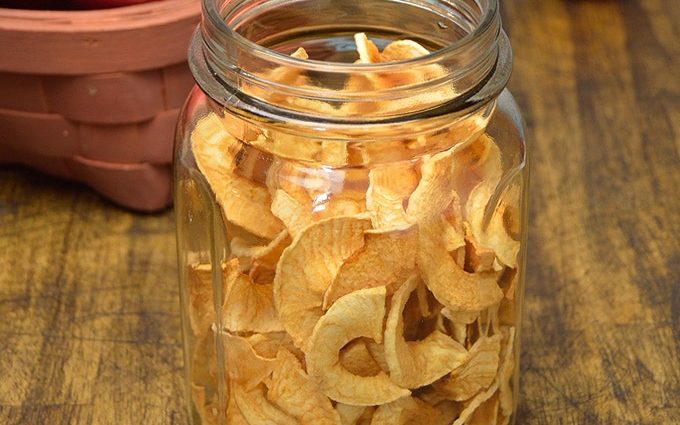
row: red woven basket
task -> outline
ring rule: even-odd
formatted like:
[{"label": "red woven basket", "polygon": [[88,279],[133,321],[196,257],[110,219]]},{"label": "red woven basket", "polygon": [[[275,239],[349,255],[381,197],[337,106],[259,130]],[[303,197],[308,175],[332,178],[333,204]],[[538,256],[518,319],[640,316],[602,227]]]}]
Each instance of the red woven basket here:
[{"label": "red woven basket", "polygon": [[46,173],[83,182],[116,203],[138,210],[151,211],[167,207],[171,202],[171,165],[174,128],[179,109],[193,83],[186,61],[187,45],[200,16],[200,0],[165,0],[111,9],[84,11],[51,11],[0,9],[0,162],[22,163]]}]

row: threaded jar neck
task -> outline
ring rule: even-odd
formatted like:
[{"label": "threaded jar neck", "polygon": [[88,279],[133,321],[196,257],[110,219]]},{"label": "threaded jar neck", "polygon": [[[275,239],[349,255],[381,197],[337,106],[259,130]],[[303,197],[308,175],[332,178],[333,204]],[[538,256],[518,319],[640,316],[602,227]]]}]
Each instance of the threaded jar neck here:
[{"label": "threaded jar neck", "polygon": [[[410,121],[469,111],[481,107],[497,97],[509,78],[511,63],[511,50],[501,27],[498,0],[203,0],[203,18],[199,33],[194,38],[191,53],[192,71],[203,90],[218,103],[235,105],[242,113],[299,121],[317,121],[362,124]],[[381,49],[393,40],[410,39],[426,47],[431,53],[406,60],[370,64],[354,63],[356,56],[352,35],[364,31]],[[346,84],[352,79],[367,75],[398,82],[385,87]],[[293,80],[270,78],[278,70],[306,76],[305,85]],[[301,99],[284,106],[270,101],[272,96]],[[299,47],[306,48],[310,59],[300,59],[289,55]],[[430,75],[431,78],[403,78],[405,71],[417,75]],[[378,107],[373,105],[403,105],[414,105],[408,108]],[[320,109],[319,102],[329,106]]]}]

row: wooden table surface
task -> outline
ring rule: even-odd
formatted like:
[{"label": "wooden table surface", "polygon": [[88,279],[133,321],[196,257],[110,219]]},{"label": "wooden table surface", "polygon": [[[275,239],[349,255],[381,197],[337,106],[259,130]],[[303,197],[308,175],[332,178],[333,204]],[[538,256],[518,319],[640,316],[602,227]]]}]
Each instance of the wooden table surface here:
[{"label": "wooden table surface", "polygon": [[[510,86],[526,114],[533,157],[530,208],[529,257],[521,365],[522,389],[518,424],[678,424],[680,419],[680,4],[675,0],[503,0],[504,19],[515,49],[515,72]],[[0,424],[186,424],[183,400],[183,377],[173,219],[171,211],[157,215],[135,215],[113,206],[82,187],[58,182],[18,168],[0,167]]]}]

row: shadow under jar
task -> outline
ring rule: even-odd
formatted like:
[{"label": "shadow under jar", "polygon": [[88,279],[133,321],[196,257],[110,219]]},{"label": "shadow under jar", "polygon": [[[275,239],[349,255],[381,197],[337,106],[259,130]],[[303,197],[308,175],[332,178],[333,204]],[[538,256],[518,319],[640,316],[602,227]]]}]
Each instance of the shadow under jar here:
[{"label": "shadow under jar", "polygon": [[197,84],[182,112],[175,150],[175,198],[188,401],[194,424],[513,424],[518,385],[517,373],[526,233],[527,154],[519,110],[505,86],[511,69],[511,49],[501,28],[497,0],[258,0],[204,0],[203,20],[190,48],[190,62]]}]

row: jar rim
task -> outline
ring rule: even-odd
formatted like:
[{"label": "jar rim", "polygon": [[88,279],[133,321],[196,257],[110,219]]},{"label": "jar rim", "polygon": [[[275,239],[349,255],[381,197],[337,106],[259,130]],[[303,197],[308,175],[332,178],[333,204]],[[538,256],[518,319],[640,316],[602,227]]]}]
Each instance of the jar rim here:
[{"label": "jar rim", "polygon": [[[204,10],[203,20],[190,47],[190,67],[199,86],[216,101],[242,115],[258,116],[269,121],[283,120],[287,121],[336,123],[342,125],[408,122],[454,114],[462,114],[479,108],[495,99],[505,86],[510,75],[512,58],[510,46],[501,26],[498,0],[434,0],[441,8],[422,7],[430,2],[422,0],[383,0],[396,10],[403,5],[417,8],[427,19],[427,26],[419,29],[425,36],[437,37],[444,47],[413,59],[375,64],[359,64],[294,58],[267,46],[270,39],[260,44],[238,31],[263,28],[284,40],[295,26],[285,21],[283,30],[271,26],[272,22],[258,21],[263,13],[276,13],[277,7],[287,8],[305,0],[203,0]],[[369,74],[398,77],[406,71],[416,75],[433,67],[444,71],[423,80],[412,79],[402,80],[396,85],[376,88],[359,85],[339,90],[322,82],[355,77],[364,78]],[[315,76],[315,84],[307,85],[269,79],[267,71],[277,68]],[[434,24],[430,18],[441,19],[456,26],[441,34],[431,33]],[[272,95],[288,99],[300,99],[302,102],[289,102],[284,106],[268,100]],[[351,16],[347,22],[339,22],[338,27],[355,29]],[[322,109],[315,109],[320,102],[328,104]],[[411,31],[404,26],[405,40]],[[366,31],[371,33],[370,25],[366,24]],[[315,27],[327,31],[327,26]],[[371,7],[382,2],[376,0]],[[468,1],[476,5],[475,11]]]},{"label": "jar rim", "polygon": [[229,40],[237,43],[241,48],[250,50],[254,55],[280,66],[288,66],[308,71],[335,72],[349,73],[354,72],[387,72],[399,69],[409,65],[426,65],[438,62],[445,57],[451,56],[470,49],[483,42],[485,36],[489,35],[495,38],[500,29],[499,0],[481,0],[487,2],[486,7],[482,9],[483,15],[481,22],[461,38],[442,48],[432,51],[426,55],[410,59],[378,63],[357,63],[331,62],[311,59],[302,59],[291,56],[252,41],[232,29],[225,21],[219,12],[218,5],[226,0],[202,0],[204,21],[203,25],[210,25],[209,31],[217,31],[228,36]]}]

